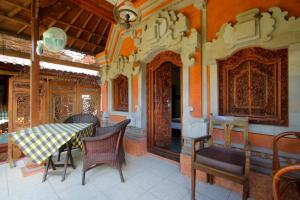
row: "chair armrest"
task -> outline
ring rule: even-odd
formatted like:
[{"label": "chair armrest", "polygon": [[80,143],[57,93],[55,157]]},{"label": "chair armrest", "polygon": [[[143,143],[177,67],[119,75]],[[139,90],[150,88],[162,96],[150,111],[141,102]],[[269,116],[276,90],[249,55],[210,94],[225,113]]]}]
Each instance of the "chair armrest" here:
[{"label": "chair armrest", "polygon": [[197,150],[196,149],[196,145],[199,141],[200,143],[201,141],[200,148],[203,148],[204,144],[203,146],[204,142],[205,142],[210,139],[211,139],[211,135],[205,135],[207,136],[202,136],[197,138],[193,138],[192,141],[192,147],[191,151],[192,157],[192,162],[196,161],[195,160],[195,155]]},{"label": "chair armrest", "polygon": [[245,163],[245,176],[248,177],[248,175],[250,172],[250,166],[251,150],[251,145],[249,141],[245,144],[245,154],[246,158]]},{"label": "chair armrest", "polygon": [[205,135],[207,136],[202,136],[197,138],[193,138],[192,141],[192,142],[196,144],[197,142],[209,140],[211,137],[211,135]]},{"label": "chair armrest", "polygon": [[284,174],[289,173],[293,171],[299,171],[300,169],[300,164],[294,164],[296,165],[291,165],[284,167],[280,169],[274,174],[272,182],[272,186],[273,192],[274,200],[280,200],[280,179]]}]

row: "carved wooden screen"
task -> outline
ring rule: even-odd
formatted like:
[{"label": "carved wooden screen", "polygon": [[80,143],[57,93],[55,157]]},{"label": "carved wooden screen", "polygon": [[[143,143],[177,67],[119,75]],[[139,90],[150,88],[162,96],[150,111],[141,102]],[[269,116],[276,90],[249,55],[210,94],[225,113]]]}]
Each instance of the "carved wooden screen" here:
[{"label": "carved wooden screen", "polygon": [[62,122],[68,117],[74,114],[75,113],[76,99],[76,91],[75,84],[71,84],[66,82],[53,82],[51,83],[52,87],[50,97],[51,101],[52,100],[50,112],[51,114],[51,121],[56,123],[57,122]]},{"label": "carved wooden screen", "polygon": [[9,82],[10,86],[9,103],[9,131],[15,131],[20,129],[25,128],[30,126],[30,95],[29,91],[30,87],[29,81],[24,79],[17,79],[11,78]]},{"label": "carved wooden screen", "polygon": [[225,60],[218,60],[219,78],[219,111],[220,115],[248,116],[251,123],[280,125],[288,125],[288,98],[287,65],[287,49],[275,50],[273,51],[260,48],[249,48],[241,50]]},{"label": "carved wooden screen", "polygon": [[[9,131],[16,131],[30,126],[30,83],[29,79],[14,77],[13,77],[9,79]],[[47,118],[46,120],[44,113],[46,112],[45,108],[46,100],[46,93],[45,91],[47,90],[45,82],[41,82],[40,85],[40,103],[39,105],[40,115],[39,117],[40,123],[46,122]]]},{"label": "carved wooden screen", "polygon": [[128,79],[126,76],[120,75],[115,79],[113,81],[113,109],[116,111],[128,111]]},{"label": "carved wooden screen", "polygon": [[92,114],[96,116],[99,116],[100,106],[100,88],[99,86],[91,85],[79,85],[78,88],[78,95],[80,95],[76,98],[80,101],[78,102],[79,106],[79,111],[82,113],[87,113]]}]

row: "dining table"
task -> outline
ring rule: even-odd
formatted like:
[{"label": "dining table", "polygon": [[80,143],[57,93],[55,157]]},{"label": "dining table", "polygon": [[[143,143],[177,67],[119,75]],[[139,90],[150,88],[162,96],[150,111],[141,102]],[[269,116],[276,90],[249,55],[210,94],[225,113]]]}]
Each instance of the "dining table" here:
[{"label": "dining table", "polygon": [[[54,170],[56,170],[56,167],[64,167],[62,178],[63,182],[65,179],[67,167],[70,166],[75,167],[71,153],[72,147],[77,147],[82,148],[81,138],[86,137],[92,136],[93,132],[93,128],[91,123],[52,123],[50,124],[44,124],[37,126],[17,131],[13,133],[9,134],[11,139],[20,149],[33,163],[45,165],[45,170],[42,181],[43,182],[45,181],[50,167]],[[54,161],[52,159],[54,153],[58,151],[59,148],[66,144],[67,146],[67,151],[66,158],[63,164],[54,164]]]}]

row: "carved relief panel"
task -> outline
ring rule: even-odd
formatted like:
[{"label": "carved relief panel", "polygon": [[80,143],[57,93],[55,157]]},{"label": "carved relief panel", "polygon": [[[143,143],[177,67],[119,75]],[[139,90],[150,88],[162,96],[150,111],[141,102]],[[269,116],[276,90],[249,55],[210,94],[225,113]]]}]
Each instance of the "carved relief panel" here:
[{"label": "carved relief panel", "polygon": [[118,77],[113,80],[113,109],[116,111],[121,111],[128,112],[128,79],[127,77],[123,75],[119,75]]},{"label": "carved relief panel", "polygon": [[75,99],[76,95],[75,84],[69,84],[66,82],[52,82],[52,87],[50,99],[52,100],[52,102],[50,111],[51,115],[51,121],[55,123],[62,122],[68,117],[74,114],[75,113],[74,108],[76,104]]},{"label": "carved relief panel", "polygon": [[251,123],[282,125],[288,125],[288,108],[287,73],[287,49],[275,50],[273,51],[260,48],[247,48],[236,53],[227,59],[218,61],[219,85],[219,114],[222,115],[248,116]]},{"label": "carved relief panel", "polygon": [[25,93],[19,92],[21,93],[15,93],[14,96],[16,109],[14,110],[13,111],[13,121],[15,129],[20,129],[25,128],[30,126],[30,107],[27,105],[30,105],[30,97],[29,93]]}]

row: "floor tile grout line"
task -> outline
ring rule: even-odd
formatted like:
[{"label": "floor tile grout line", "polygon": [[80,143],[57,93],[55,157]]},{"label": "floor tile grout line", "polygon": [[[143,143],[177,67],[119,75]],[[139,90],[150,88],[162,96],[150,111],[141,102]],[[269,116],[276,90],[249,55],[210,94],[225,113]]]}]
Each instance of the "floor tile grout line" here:
[{"label": "floor tile grout line", "polygon": [[56,196],[59,200],[62,200],[59,195],[58,193],[52,184],[49,180],[46,180],[46,183],[47,181],[54,192]]}]

